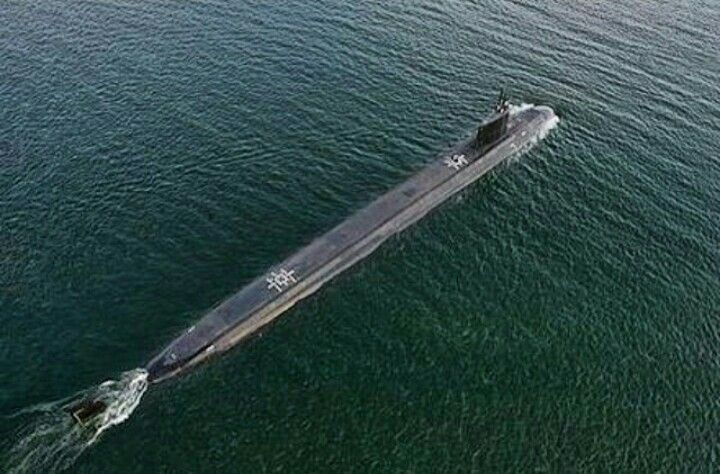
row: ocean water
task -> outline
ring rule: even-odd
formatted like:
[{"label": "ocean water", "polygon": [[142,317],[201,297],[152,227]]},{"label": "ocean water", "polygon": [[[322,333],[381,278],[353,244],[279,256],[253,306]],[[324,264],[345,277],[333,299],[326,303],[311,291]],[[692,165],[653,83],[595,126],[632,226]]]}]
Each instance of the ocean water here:
[{"label": "ocean water", "polygon": [[[96,472],[498,472],[502,471],[709,472],[718,470],[720,434],[720,5],[712,1],[457,1],[317,2],[200,1],[196,2],[12,0],[0,3],[0,462],[1,470]],[[83,440],[68,431],[51,439],[61,401],[109,379],[130,380],[124,372],[140,366],[213,305],[416,170],[473,128],[503,85],[517,103],[550,104],[562,119],[558,127],[531,151],[497,169],[292,310],[257,337],[183,377],[152,387],[125,422],[104,431],[88,449],[76,449]]]}]

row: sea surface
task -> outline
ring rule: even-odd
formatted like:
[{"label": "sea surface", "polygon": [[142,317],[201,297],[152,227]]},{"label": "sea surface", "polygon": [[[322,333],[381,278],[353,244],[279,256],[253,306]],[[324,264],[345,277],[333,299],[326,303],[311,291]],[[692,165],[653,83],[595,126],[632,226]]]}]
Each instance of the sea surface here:
[{"label": "sea surface", "polygon": [[[162,472],[711,472],[720,469],[720,6],[717,1],[313,1],[201,0],[196,2],[7,0],[0,3],[0,471],[107,473]],[[259,336],[185,376],[149,389],[127,420],[102,432],[89,448],[70,452],[52,432],[62,401],[107,380],[123,380],[214,305],[420,168],[455,140],[465,137],[485,114],[502,86],[519,103],[548,104],[561,116],[559,126],[529,152],[504,164],[290,311]]]}]

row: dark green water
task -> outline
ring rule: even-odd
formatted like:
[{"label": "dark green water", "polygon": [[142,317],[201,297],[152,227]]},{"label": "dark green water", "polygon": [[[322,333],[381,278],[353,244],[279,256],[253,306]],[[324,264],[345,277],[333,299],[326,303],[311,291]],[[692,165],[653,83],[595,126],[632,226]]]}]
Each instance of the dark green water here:
[{"label": "dark green water", "polygon": [[0,9],[0,467],[20,438],[24,417],[11,415],[69,395],[140,365],[221,299],[419,168],[481,118],[500,85],[508,87],[516,101],[551,105],[561,117],[560,126],[530,152],[493,173],[285,315],[261,336],[189,375],[151,389],[128,421],[106,432],[70,469],[79,472],[289,472],[715,471],[720,453],[720,157],[720,5],[714,1],[492,2],[236,2],[73,2],[40,0],[1,2]]}]

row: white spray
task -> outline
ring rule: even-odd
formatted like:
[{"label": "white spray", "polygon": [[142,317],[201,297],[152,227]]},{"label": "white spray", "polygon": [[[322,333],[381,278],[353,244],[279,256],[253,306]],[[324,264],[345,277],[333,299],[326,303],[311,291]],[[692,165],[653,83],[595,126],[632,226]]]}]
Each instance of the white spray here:
[{"label": "white spray", "polygon": [[[44,404],[23,410],[11,416],[25,422],[15,438],[19,440],[11,447],[5,470],[10,473],[42,472],[49,473],[61,471],[68,468],[82,453],[88,447],[95,443],[103,432],[109,428],[125,421],[137,407],[148,386],[148,374],[143,368],[122,373],[119,380],[111,380],[62,400]],[[68,412],[68,408],[79,401],[87,399],[101,402],[107,407],[103,412],[82,426],[74,421]]]}]

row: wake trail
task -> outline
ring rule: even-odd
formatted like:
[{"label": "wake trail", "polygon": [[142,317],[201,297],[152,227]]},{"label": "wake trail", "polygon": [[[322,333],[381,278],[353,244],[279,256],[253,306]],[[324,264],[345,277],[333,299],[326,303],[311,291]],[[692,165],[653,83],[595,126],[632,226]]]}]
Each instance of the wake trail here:
[{"label": "wake trail", "polygon": [[[96,442],[104,431],[127,420],[138,405],[148,386],[148,373],[143,369],[135,369],[121,374],[119,380],[109,380],[97,386],[84,390],[64,399],[38,405],[17,412],[9,417],[21,419],[22,426],[17,432],[3,471],[10,473],[42,472],[48,474],[68,469],[80,455],[90,446]],[[107,408],[101,414],[82,425],[73,420],[69,412],[69,407],[81,400],[96,400],[105,404]]]}]

